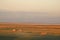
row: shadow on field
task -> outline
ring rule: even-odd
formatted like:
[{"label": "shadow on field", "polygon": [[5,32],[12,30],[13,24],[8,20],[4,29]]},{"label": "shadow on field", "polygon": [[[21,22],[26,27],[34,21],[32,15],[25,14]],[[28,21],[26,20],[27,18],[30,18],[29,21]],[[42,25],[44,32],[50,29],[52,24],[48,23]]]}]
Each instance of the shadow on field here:
[{"label": "shadow on field", "polygon": [[48,35],[44,36],[38,35],[33,35],[29,37],[21,36],[19,34],[18,38],[17,36],[0,36],[0,40],[60,40],[60,36],[54,36]]},{"label": "shadow on field", "polygon": [[0,36],[0,40],[15,40],[16,37],[8,36]]}]

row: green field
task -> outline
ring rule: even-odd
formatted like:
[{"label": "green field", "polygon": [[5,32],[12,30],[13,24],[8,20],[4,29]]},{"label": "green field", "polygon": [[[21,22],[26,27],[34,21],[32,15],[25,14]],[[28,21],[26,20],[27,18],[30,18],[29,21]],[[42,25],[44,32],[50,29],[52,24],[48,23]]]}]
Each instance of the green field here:
[{"label": "green field", "polygon": [[43,36],[37,33],[31,34],[33,33],[18,33],[16,34],[11,35],[13,34],[8,35],[7,34],[5,35],[1,35],[0,33],[0,40],[60,40],[60,36],[48,35]]}]

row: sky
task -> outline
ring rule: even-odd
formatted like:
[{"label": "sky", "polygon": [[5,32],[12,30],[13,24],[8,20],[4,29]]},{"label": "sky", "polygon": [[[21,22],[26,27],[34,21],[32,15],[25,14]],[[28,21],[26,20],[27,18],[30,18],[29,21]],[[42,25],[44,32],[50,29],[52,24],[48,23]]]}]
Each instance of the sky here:
[{"label": "sky", "polygon": [[22,22],[35,23],[50,24],[60,24],[60,0],[0,0],[0,22],[20,22],[21,23]]}]

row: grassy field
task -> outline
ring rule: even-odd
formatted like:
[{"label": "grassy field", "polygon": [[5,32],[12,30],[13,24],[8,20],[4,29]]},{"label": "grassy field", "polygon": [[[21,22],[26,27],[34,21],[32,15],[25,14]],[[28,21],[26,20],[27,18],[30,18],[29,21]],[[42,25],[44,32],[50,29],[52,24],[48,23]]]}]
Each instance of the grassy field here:
[{"label": "grassy field", "polygon": [[[41,35],[38,35],[38,34],[34,35],[32,34],[30,35],[30,33],[29,33],[30,36],[25,36],[29,34],[25,33],[24,34],[19,34],[18,36],[12,36],[12,35],[10,36],[8,35],[8,36],[0,35],[0,40],[60,40],[60,36],[46,35],[46,36],[41,36]],[[26,35],[25,34],[26,34]],[[31,35],[32,35],[32,36]]]},{"label": "grassy field", "polygon": [[0,40],[60,40],[60,25],[43,25],[29,24],[22,24],[8,23],[0,23]]}]

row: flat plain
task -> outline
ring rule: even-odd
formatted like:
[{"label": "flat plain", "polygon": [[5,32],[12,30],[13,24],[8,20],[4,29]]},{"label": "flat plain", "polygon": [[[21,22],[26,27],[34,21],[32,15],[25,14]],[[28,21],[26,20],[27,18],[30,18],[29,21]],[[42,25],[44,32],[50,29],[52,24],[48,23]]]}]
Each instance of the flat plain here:
[{"label": "flat plain", "polygon": [[0,23],[0,40],[60,40],[60,25],[51,25],[37,24],[28,24],[14,23]]},{"label": "flat plain", "polygon": [[4,33],[2,32],[8,33],[6,32],[11,33],[15,33],[19,32],[19,33],[23,32],[27,32],[28,34],[28,32],[33,33],[40,33],[42,35],[51,34],[56,35],[60,35],[60,25],[46,25],[40,24],[42,25],[38,24],[37,25],[35,24],[21,24],[15,23],[17,24],[13,23],[0,23],[0,33]]}]

